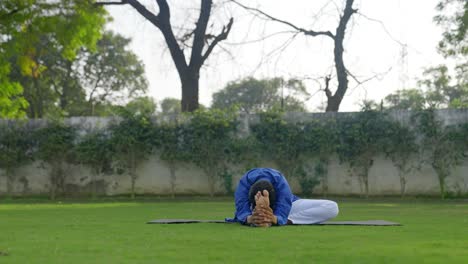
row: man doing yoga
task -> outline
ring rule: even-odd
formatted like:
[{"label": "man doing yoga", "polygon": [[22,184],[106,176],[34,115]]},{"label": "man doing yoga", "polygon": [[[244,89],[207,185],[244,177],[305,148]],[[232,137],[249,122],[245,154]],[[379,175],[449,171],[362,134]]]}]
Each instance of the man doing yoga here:
[{"label": "man doing yoga", "polygon": [[267,227],[273,225],[300,224],[314,224],[326,221],[337,216],[339,211],[337,203],[332,201],[326,200],[302,199],[292,194],[288,183],[284,176],[278,171],[270,168],[257,168],[249,171],[241,178],[235,192],[235,204],[236,210],[234,218],[225,219],[229,222],[237,222],[248,225],[263,227]]}]

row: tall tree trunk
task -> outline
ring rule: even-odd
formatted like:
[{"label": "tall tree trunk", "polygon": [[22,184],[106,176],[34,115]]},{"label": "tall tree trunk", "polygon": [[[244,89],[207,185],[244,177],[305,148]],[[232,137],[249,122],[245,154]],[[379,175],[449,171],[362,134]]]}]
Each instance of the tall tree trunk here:
[{"label": "tall tree trunk", "polygon": [[405,174],[403,168],[399,168],[399,173],[398,171],[400,182],[400,193],[402,199],[405,195],[406,185],[406,181]]},{"label": "tall tree trunk", "polygon": [[132,171],[131,176],[131,199],[135,199],[135,186],[136,180],[136,176]]},{"label": "tall tree trunk", "polygon": [[28,111],[28,116],[32,118],[42,118],[43,116],[43,100],[41,88],[39,86],[39,82],[38,78],[32,78],[30,84],[30,90],[31,90],[30,94],[26,95],[26,98],[29,104]]},{"label": "tall tree trunk", "polygon": [[192,112],[199,108],[199,69],[200,68],[193,70],[197,72],[189,74],[186,76],[181,77],[182,87],[182,95],[181,106],[183,112]]},{"label": "tall tree trunk", "polygon": [[[363,194],[365,198],[369,198],[369,177],[368,177],[370,166],[363,166],[362,169],[361,173],[359,176],[361,184],[361,190],[364,191],[364,194]],[[363,189],[365,190],[362,190]]]},{"label": "tall tree trunk", "polygon": [[445,199],[445,191],[446,193],[445,186],[445,180],[446,176],[445,173],[440,170],[436,170],[439,182],[440,194],[441,199]]},{"label": "tall tree trunk", "polygon": [[[61,110],[65,111],[68,105],[69,105],[70,95],[72,87],[74,84],[67,81],[62,84],[62,91],[59,95],[59,103]],[[71,76],[73,72],[72,65],[73,62],[67,60],[65,66],[67,70],[67,78],[68,80],[72,79]]]},{"label": "tall tree trunk", "polygon": [[323,171],[323,175],[321,175],[322,179],[321,178],[322,186],[322,191],[324,196],[327,197],[328,195],[329,188],[328,179],[328,171],[329,161],[329,157],[322,157],[318,160],[321,164]]},{"label": "tall tree trunk", "polygon": [[209,183],[210,193],[210,197],[214,197],[215,191],[215,176],[211,175],[209,175]]},{"label": "tall tree trunk", "polygon": [[33,78],[33,81],[37,96],[36,107],[36,118],[42,118],[44,114],[44,106],[43,108],[44,103],[43,101],[44,99],[42,95],[41,87],[39,87],[39,79],[37,78]]},{"label": "tall tree trunk", "polygon": [[136,174],[136,156],[134,151],[132,150],[130,153],[131,163],[130,168],[131,186],[131,199],[135,199],[135,188],[137,175]]},{"label": "tall tree trunk", "polygon": [[445,199],[446,186],[445,185],[445,180],[449,175],[450,174],[449,170],[446,166],[445,164],[440,164],[437,160],[432,163],[432,166],[438,178],[439,183],[440,193],[441,199]]},{"label": "tall tree trunk", "polygon": [[12,198],[13,194],[14,177],[13,174],[12,170],[7,168],[6,171],[7,189],[7,198]]},{"label": "tall tree trunk", "polygon": [[29,104],[26,110],[28,118],[36,118],[36,112],[35,108],[36,102],[34,98],[35,96],[34,86],[33,83],[28,83],[29,87],[29,89],[25,89],[24,92],[24,96],[28,103]]},{"label": "tall tree trunk", "polygon": [[326,112],[337,112],[346,92],[348,88],[348,81],[347,77],[348,75],[344,63],[343,55],[344,53],[343,40],[344,42],[344,28],[342,34],[337,34],[334,39],[335,45],[334,51],[335,65],[337,75],[338,83],[338,87],[334,95],[328,97],[327,107],[326,108]]},{"label": "tall tree trunk", "polygon": [[339,98],[335,97],[329,97],[327,101],[326,112],[338,112],[341,102],[343,98],[344,97]]},{"label": "tall tree trunk", "polygon": [[176,175],[175,173],[176,169],[175,164],[171,162],[172,163],[169,163],[170,180],[171,192],[171,197],[174,198],[175,198],[176,179]]},{"label": "tall tree trunk", "polygon": [[65,192],[65,180],[64,165],[64,161],[57,161],[59,162],[54,162],[51,164],[52,168],[51,167],[50,185],[51,183],[50,198],[51,200],[55,200],[57,196],[57,195],[61,194],[62,196]]},{"label": "tall tree trunk", "polygon": [[50,178],[50,200],[55,201],[56,197],[57,189],[58,176],[57,176],[59,172],[56,164],[51,164],[52,168],[51,167]]},{"label": "tall tree trunk", "polygon": [[344,52],[344,48],[343,44],[347,25],[351,17],[357,10],[352,8],[354,0],[347,0],[345,8],[343,14],[340,19],[334,38],[334,56],[335,66],[338,82],[338,86],[335,94],[331,95],[330,90],[326,91],[328,101],[327,103],[326,112],[337,112],[346,92],[348,88],[348,74],[344,62],[343,56]]},{"label": "tall tree trunk", "polygon": [[347,72],[344,64],[343,57],[344,50],[343,45],[347,25],[352,15],[358,11],[353,8],[354,0],[346,0],[346,5],[340,18],[338,27],[336,29],[336,33],[334,34],[329,31],[317,31],[303,28],[281,19],[276,18],[258,9],[254,8],[248,7],[234,0],[230,0],[245,9],[255,12],[268,19],[289,26],[298,32],[302,32],[307,36],[317,37],[315,36],[325,36],[334,40],[334,57],[338,83],[338,87],[334,95],[328,87],[329,77],[324,90],[327,97],[327,103],[326,112],[337,112],[348,87]]},{"label": "tall tree trunk", "polygon": [[157,15],[148,9],[137,0],[128,0],[119,2],[97,2],[96,5],[129,4],[139,13],[160,30],[163,35],[182,83],[182,99],[181,101],[182,111],[193,111],[197,109],[199,105],[198,101],[199,85],[199,72],[204,63],[218,43],[226,39],[231,29],[233,22],[233,18],[231,18],[228,24],[224,26],[221,32],[217,35],[207,34],[208,24],[211,14],[213,0],[200,0],[200,13],[193,32],[193,40],[189,62],[188,64],[183,50],[174,34],[170,20],[171,14],[170,6],[166,0],[155,0],[160,10]]},{"label": "tall tree trunk", "polygon": [[210,197],[214,197],[215,192],[216,176],[216,170],[212,168],[209,168],[205,170],[205,172],[208,178],[208,182],[210,194]]},{"label": "tall tree trunk", "polygon": [[97,194],[96,181],[97,176],[96,178],[96,176],[100,173],[96,171],[93,171],[91,175],[91,195],[92,199],[95,199]]},{"label": "tall tree trunk", "polygon": [[439,177],[439,181],[440,191],[441,199],[445,199],[445,177],[439,176],[438,179]]}]

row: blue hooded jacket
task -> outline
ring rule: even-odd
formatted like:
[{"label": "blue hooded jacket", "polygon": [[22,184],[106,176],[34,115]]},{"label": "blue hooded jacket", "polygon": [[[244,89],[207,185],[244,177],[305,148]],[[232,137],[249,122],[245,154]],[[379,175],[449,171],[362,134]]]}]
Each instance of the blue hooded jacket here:
[{"label": "blue hooded jacket", "polygon": [[226,218],[226,222],[238,222],[245,224],[248,216],[252,214],[252,205],[250,204],[248,195],[251,186],[256,182],[260,180],[266,180],[271,182],[276,192],[276,203],[273,207],[274,209],[273,213],[277,218],[278,225],[285,225],[287,222],[289,213],[293,202],[299,199],[297,196],[293,195],[286,179],[279,171],[269,168],[256,168],[249,171],[241,178],[239,183],[235,192],[235,202],[236,210],[234,218]]}]

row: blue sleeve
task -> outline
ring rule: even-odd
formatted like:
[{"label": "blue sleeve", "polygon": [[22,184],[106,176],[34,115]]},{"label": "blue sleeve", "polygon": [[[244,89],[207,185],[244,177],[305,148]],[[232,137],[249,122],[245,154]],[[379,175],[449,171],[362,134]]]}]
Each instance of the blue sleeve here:
[{"label": "blue sleeve", "polygon": [[248,216],[252,214],[248,197],[248,194],[250,189],[250,185],[247,181],[247,177],[243,177],[240,181],[235,193],[235,201],[236,211],[235,218],[240,222],[244,224],[246,223],[247,219]]},{"label": "blue sleeve", "polygon": [[288,216],[290,212],[292,205],[292,197],[293,195],[289,186],[285,178],[283,176],[282,178],[279,182],[278,180],[276,187],[275,185],[275,189],[277,192],[277,199],[276,206],[274,210],[274,213],[277,217],[277,221],[278,225],[283,225],[287,224]]}]

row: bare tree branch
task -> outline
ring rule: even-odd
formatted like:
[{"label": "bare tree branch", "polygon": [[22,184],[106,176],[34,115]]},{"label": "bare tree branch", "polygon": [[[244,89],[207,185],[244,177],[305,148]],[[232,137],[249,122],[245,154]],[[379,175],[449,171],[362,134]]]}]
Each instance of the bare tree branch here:
[{"label": "bare tree branch", "polygon": [[212,0],[201,0],[201,7],[199,16],[194,33],[194,37],[193,44],[191,52],[191,58],[190,65],[196,64],[201,66],[203,63],[202,51],[205,44],[205,36],[208,23],[210,16],[212,5]]},{"label": "bare tree branch", "polygon": [[[258,15],[262,16],[271,21],[281,23],[295,30],[299,33],[314,37],[322,35],[333,39],[334,45],[334,61],[336,73],[337,74],[338,86],[334,94],[330,89],[329,84],[332,76],[327,76],[325,80],[326,82],[325,92],[328,100],[326,111],[331,112],[339,111],[338,110],[348,88],[347,72],[344,61],[344,42],[346,30],[352,15],[358,12],[358,10],[353,8],[354,0],[345,0],[345,6],[340,17],[338,25],[334,34],[329,31],[319,31],[309,30],[298,26],[290,22],[277,18],[258,9],[246,6],[240,3],[236,0],[229,0],[233,3],[250,12],[257,16]],[[330,1],[332,2],[338,7],[334,1]],[[283,46],[279,49],[282,50]]]},{"label": "bare tree branch", "polygon": [[398,40],[394,37],[393,36],[388,30],[385,25],[382,21],[377,19],[371,18],[359,12],[356,13],[361,16],[370,21],[378,23],[382,27],[385,32],[390,38],[391,40],[395,42],[401,46],[405,46],[407,45]]},{"label": "bare tree branch", "polygon": [[374,74],[374,75],[365,79],[361,81],[360,81],[353,75],[348,71],[348,73],[357,83],[357,85],[351,89],[351,93],[357,88],[365,83],[370,81],[374,79],[378,79],[381,78],[389,73],[392,69],[392,67],[388,67],[390,68],[384,72]]},{"label": "bare tree branch", "polygon": [[245,9],[249,11],[254,11],[252,12],[258,13],[266,17],[271,20],[288,26],[293,28],[294,29],[305,34],[306,35],[313,36],[313,37],[321,35],[327,36],[333,39],[334,39],[334,35],[329,31],[320,31],[308,30],[297,26],[287,21],[276,18],[256,8],[249,7],[242,4],[235,0],[230,1]]},{"label": "bare tree branch", "polygon": [[216,45],[221,41],[226,39],[232,27],[233,21],[234,21],[233,18],[230,18],[228,25],[224,26],[223,27],[222,32],[218,35],[217,35],[213,41],[208,47],[208,48],[205,53],[202,57],[201,60],[202,60],[201,63],[203,64],[205,60],[206,60],[213,50]]},{"label": "bare tree branch", "polygon": [[[124,1],[131,5],[134,9],[149,21],[156,26],[156,27],[161,28],[162,24],[161,23],[161,18],[164,14],[163,10],[167,11],[160,7],[160,13],[157,15],[150,11],[143,5],[138,1],[136,0],[126,0]],[[167,12],[169,12],[168,9]],[[158,3],[159,5],[159,0]]]},{"label": "bare tree branch", "polygon": [[194,28],[194,29],[182,35],[179,39],[179,40],[184,47],[188,47],[191,48],[191,45],[189,44],[187,44],[187,42],[195,33],[196,28]]},{"label": "bare tree branch", "polygon": [[[282,53],[286,47],[288,47],[297,36],[300,32],[294,32],[294,34],[280,45],[276,48],[269,52],[265,55],[262,55],[262,59],[261,60],[257,65],[255,69],[250,73],[250,75],[254,75],[255,72],[260,69],[261,65],[263,64],[273,57],[274,57],[275,53]],[[263,57],[265,57],[268,59],[263,59]]]},{"label": "bare tree branch", "polygon": [[218,47],[228,55],[232,61],[235,61],[236,60],[236,56],[228,49],[224,47],[222,46],[224,45],[218,44],[218,46],[216,47]]},{"label": "bare tree branch", "polygon": [[331,76],[329,75],[325,77],[325,86],[324,91],[328,100],[330,98],[333,96],[329,88],[329,84],[331,79]]},{"label": "bare tree branch", "polygon": [[[233,18],[231,18],[229,24],[223,28],[219,35],[207,35],[206,31],[208,26],[208,22],[210,17],[213,4],[213,0],[201,0],[201,6],[199,15],[194,30],[182,38],[182,44],[180,44],[175,35],[170,21],[171,13],[170,7],[167,0],[155,0],[159,8],[159,13],[155,14],[149,10],[138,0],[122,0],[119,2],[114,1],[110,2],[99,2],[100,5],[113,4],[128,4],[160,30],[163,35],[173,61],[176,67],[182,86],[182,99],[181,101],[182,111],[195,111],[199,106],[199,86],[200,70],[204,62],[208,57],[219,42],[226,39],[231,29],[233,22]],[[180,45],[187,45],[183,42],[193,38],[189,62],[187,62],[186,55]],[[211,44],[208,44],[207,39],[212,39]],[[205,46],[207,46],[205,53],[203,53]]]},{"label": "bare tree branch", "polygon": [[114,5],[123,5],[128,4],[127,0],[123,0],[119,1],[115,1],[101,2],[96,2],[93,4],[97,6]]},{"label": "bare tree branch", "polygon": [[286,30],[288,31],[283,31],[277,32],[270,34],[258,39],[251,40],[240,42],[223,42],[227,45],[235,46],[240,45],[251,44],[261,42],[268,39],[278,35],[285,34],[291,34],[296,33],[296,31]]},{"label": "bare tree branch", "polygon": [[339,24],[336,30],[334,41],[334,58],[336,71],[338,82],[338,86],[334,94],[330,97],[328,97],[328,102],[326,110],[328,112],[334,112],[338,111],[340,105],[348,88],[348,83],[346,67],[345,67],[343,55],[344,53],[344,48],[343,44],[347,25],[353,14],[357,12],[357,9],[353,9],[354,0],[347,0],[346,5],[343,11],[343,15],[340,17]]},{"label": "bare tree branch", "polygon": [[135,9],[144,17],[149,21],[159,28],[161,25],[159,16],[156,15],[150,11],[143,5],[138,1],[136,0],[120,0],[122,1],[96,2],[93,4],[97,6],[118,5],[122,5],[129,4]]}]

